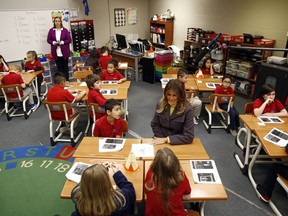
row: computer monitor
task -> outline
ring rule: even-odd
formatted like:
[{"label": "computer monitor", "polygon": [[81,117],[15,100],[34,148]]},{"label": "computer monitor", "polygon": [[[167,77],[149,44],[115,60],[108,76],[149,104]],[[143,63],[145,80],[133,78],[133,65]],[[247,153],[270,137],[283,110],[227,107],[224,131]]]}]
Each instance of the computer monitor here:
[{"label": "computer monitor", "polygon": [[116,34],[117,48],[119,50],[126,49],[127,47],[126,37],[125,36],[120,34]]}]

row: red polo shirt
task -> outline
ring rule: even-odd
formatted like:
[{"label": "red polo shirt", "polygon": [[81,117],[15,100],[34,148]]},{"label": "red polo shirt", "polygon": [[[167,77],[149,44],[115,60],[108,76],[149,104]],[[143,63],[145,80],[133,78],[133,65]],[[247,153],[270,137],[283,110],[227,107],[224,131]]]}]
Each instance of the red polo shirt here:
[{"label": "red polo shirt", "polygon": [[102,69],[102,70],[105,69],[106,70],[107,69],[107,65],[108,63],[112,58],[112,57],[108,55],[109,56],[102,56],[99,58],[99,62]]},{"label": "red polo shirt", "polygon": [[[20,84],[20,85],[24,83],[23,79],[22,79],[21,75],[14,72],[9,72],[9,74],[5,75],[2,79],[1,81],[3,85],[7,85]],[[8,96],[6,97],[13,98],[17,98],[18,96],[18,94],[16,93],[11,93],[6,95]],[[23,97],[23,91],[20,92],[21,97]]]},{"label": "red polo shirt", "polygon": [[221,86],[217,86],[214,92],[214,93],[219,94],[234,94],[234,91],[232,87],[230,85],[227,89],[223,88],[223,85],[219,85]]},{"label": "red polo shirt", "polygon": [[100,74],[101,80],[119,80],[123,78],[125,77],[117,70],[116,70],[112,73],[110,73],[106,70],[104,71]]},{"label": "red polo shirt", "polygon": [[108,137],[115,138],[116,136],[117,135],[122,136],[122,135],[124,128],[124,121],[122,118],[116,119],[112,125],[107,119],[107,115],[106,115],[104,116],[103,116],[99,119],[96,122],[93,134],[94,134],[95,137]]},{"label": "red polo shirt", "polygon": [[[49,89],[47,96],[47,101],[50,102],[66,102],[73,103],[75,99],[75,98],[68,90],[63,87],[59,85],[55,84],[52,88]],[[65,118],[65,113],[60,111],[52,111],[51,114],[53,119],[58,120],[64,120]],[[72,114],[72,109],[68,110],[68,115],[71,116]]]},{"label": "red polo shirt", "polygon": [[[274,102],[271,103],[266,105],[266,107],[264,109],[262,114],[267,113],[275,113],[279,112],[284,109],[285,109],[281,102],[279,101],[281,100],[275,99]],[[257,98],[254,102],[253,108],[255,109],[256,108],[260,108],[261,106],[264,102],[264,101],[259,98]]]},{"label": "red polo shirt", "polygon": [[[104,97],[100,91],[95,89],[91,89],[93,90],[89,90],[88,95],[88,104],[92,103],[96,103],[103,107],[104,107],[105,104],[107,100],[108,99],[104,98]],[[106,114],[104,113],[96,113],[96,119],[98,119],[104,115]],[[90,113],[91,118],[93,118],[93,115],[91,110]]]},{"label": "red polo shirt", "polygon": [[[34,61],[34,63],[32,63],[29,61],[28,60],[25,64],[25,71],[32,70],[36,71],[41,69],[41,65],[42,66],[40,62],[41,61]],[[43,76],[41,72],[40,74],[36,75],[39,76]]]}]

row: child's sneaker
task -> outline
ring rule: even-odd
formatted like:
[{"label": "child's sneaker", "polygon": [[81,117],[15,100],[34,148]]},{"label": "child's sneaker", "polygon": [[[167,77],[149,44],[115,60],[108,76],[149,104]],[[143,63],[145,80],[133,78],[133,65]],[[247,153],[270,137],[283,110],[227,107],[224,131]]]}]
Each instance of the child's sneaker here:
[{"label": "child's sneaker", "polygon": [[194,122],[194,125],[198,125],[199,121],[198,121],[197,117],[195,117],[193,118]]},{"label": "child's sneaker", "polygon": [[237,135],[237,131],[235,130],[230,129],[230,132],[232,136],[236,137]]},{"label": "child's sneaker", "polygon": [[267,194],[262,186],[258,184],[257,186],[257,190],[258,194],[259,195],[261,200],[266,203],[268,203],[270,199],[270,196],[268,195]]},{"label": "child's sneaker", "polygon": [[36,104],[34,103],[32,104],[30,104],[30,110],[34,111],[36,108]]}]

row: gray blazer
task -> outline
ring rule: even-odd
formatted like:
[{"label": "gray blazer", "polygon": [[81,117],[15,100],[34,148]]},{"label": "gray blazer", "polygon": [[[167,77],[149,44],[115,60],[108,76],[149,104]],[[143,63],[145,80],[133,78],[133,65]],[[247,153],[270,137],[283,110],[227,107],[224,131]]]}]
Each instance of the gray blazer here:
[{"label": "gray blazer", "polygon": [[[153,131],[155,137],[161,137],[161,138],[169,136],[170,142],[172,144],[189,144],[193,142],[194,136],[194,123],[193,118],[194,116],[192,108],[190,104],[187,104],[187,106],[184,113],[180,116],[176,114],[177,110],[176,111],[176,107],[171,115],[170,114],[170,105],[167,106],[162,113],[158,113],[155,111],[154,117],[153,118],[151,122],[152,131]],[[156,109],[157,110],[159,106],[158,104]]]}]

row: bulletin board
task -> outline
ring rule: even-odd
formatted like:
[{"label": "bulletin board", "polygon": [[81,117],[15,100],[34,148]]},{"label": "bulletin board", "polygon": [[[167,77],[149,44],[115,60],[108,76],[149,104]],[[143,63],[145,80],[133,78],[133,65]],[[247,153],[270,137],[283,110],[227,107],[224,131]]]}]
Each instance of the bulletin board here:
[{"label": "bulletin board", "polygon": [[47,43],[47,36],[49,29],[53,27],[52,17],[52,13],[59,12],[59,14],[63,14],[63,26],[70,31],[69,14],[69,10],[55,10],[21,11],[12,11],[0,11],[1,28],[0,41],[0,54],[4,57],[6,61],[15,61],[22,60],[26,55],[27,51],[34,50],[38,53],[46,54],[50,52],[50,44]]}]

